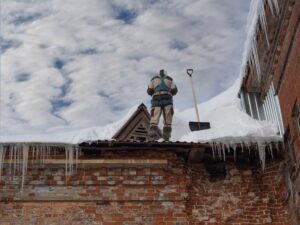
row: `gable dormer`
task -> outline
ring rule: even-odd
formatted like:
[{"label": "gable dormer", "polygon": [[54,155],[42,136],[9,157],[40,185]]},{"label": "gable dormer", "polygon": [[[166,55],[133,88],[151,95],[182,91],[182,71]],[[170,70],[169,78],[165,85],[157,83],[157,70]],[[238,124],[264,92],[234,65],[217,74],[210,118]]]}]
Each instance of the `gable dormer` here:
[{"label": "gable dormer", "polygon": [[[119,141],[146,141],[147,139],[148,130],[150,125],[150,119],[151,117],[148,111],[146,106],[142,103],[128,120],[116,133],[111,139],[115,139]],[[158,131],[158,135],[161,137],[162,135],[160,131]]]}]

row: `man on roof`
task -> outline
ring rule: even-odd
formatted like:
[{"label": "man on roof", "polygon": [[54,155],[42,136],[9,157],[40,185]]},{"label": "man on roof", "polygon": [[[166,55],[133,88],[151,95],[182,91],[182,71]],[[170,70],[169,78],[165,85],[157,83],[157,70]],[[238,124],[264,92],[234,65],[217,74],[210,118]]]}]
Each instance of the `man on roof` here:
[{"label": "man on roof", "polygon": [[150,84],[148,86],[147,93],[152,96],[151,105],[151,115],[150,126],[148,135],[150,141],[158,140],[159,138],[157,135],[158,125],[161,114],[163,114],[164,123],[163,132],[163,138],[166,142],[171,138],[172,124],[172,120],[174,112],[173,107],[173,96],[177,94],[177,88],[171,77],[167,75],[166,71],[164,69],[160,69],[159,75],[154,76],[151,80]]}]

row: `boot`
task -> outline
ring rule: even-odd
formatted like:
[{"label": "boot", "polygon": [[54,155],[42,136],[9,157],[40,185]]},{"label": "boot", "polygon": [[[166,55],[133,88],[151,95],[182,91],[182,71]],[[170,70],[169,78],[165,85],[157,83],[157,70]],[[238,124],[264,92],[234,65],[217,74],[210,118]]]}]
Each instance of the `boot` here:
[{"label": "boot", "polygon": [[172,128],[168,126],[165,126],[163,129],[163,138],[165,141],[169,141],[169,140],[171,136]]},{"label": "boot", "polygon": [[158,132],[158,126],[154,125],[150,125],[150,127],[148,133],[148,141],[155,141],[159,139]]}]

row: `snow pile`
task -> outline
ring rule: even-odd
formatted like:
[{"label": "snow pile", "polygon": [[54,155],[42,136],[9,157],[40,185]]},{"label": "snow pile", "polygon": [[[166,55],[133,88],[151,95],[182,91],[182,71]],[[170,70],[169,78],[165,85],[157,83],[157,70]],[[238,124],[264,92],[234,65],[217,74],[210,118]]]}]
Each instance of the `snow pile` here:
[{"label": "snow pile", "polygon": [[278,133],[277,125],[268,121],[259,121],[252,118],[247,114],[242,111],[240,100],[237,95],[240,87],[240,80],[238,79],[233,86],[223,93],[217,96],[209,101],[199,105],[200,113],[200,120],[211,123],[211,129],[193,132],[189,132],[187,125],[189,121],[196,121],[195,109],[189,109],[179,113],[174,120],[175,127],[183,126],[187,127],[184,129],[174,129],[174,135],[179,141],[196,142],[229,142],[233,143],[252,142],[256,143],[259,142],[271,142],[282,141]]}]

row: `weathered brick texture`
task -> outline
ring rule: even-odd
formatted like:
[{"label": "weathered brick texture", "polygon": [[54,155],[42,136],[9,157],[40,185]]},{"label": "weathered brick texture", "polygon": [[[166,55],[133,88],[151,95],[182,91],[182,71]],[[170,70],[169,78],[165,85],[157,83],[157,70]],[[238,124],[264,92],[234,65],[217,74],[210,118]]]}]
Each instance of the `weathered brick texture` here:
[{"label": "weathered brick texture", "polygon": [[287,213],[287,207],[283,200],[286,198],[285,180],[282,171],[282,164],[274,162],[268,165],[264,173],[261,171],[250,167],[242,169],[238,169],[234,164],[227,164],[226,169],[227,173],[225,179],[221,179],[214,181],[210,181],[211,179],[203,165],[192,166],[191,170],[192,186],[190,194],[190,210],[191,216],[189,217],[191,224],[289,224]]},{"label": "weathered brick texture", "polygon": [[[233,224],[237,225],[262,224],[289,224],[287,197],[283,164],[280,160],[268,163],[264,173],[254,165],[249,164],[240,166],[232,162],[223,163],[225,171],[225,176],[218,176],[207,170],[207,164],[213,164],[213,162],[190,164],[183,157],[169,151],[158,152],[146,151],[141,152],[137,151],[133,154],[129,151],[126,157],[152,159],[163,158],[168,160],[168,164],[164,166],[146,166],[122,165],[113,167],[100,165],[80,166],[75,173],[66,180],[64,165],[30,165],[22,194],[20,189],[21,183],[21,177],[12,179],[7,175],[8,169],[4,170],[4,176],[0,184],[0,225],[47,225],[67,225],[71,224],[90,225],[136,225],[149,224],[160,225]],[[127,153],[115,151],[101,154],[101,158],[120,158]]]},{"label": "weathered brick texture", "polygon": [[[285,15],[282,19],[283,23],[281,31],[279,34],[279,41],[272,69],[273,75],[268,74],[269,78],[273,81],[279,97],[285,132],[289,131],[290,139],[289,137],[293,149],[288,149],[291,151],[295,151],[296,165],[291,159],[289,162],[290,169],[289,173],[293,184],[292,195],[295,197],[290,199],[290,215],[293,219],[293,224],[300,224],[300,202],[299,198],[300,188],[300,178],[299,174],[300,170],[300,136],[293,114],[293,109],[295,104],[300,105],[300,78],[299,74],[300,68],[300,0],[289,0],[282,2],[287,4]],[[291,152],[285,156],[289,159],[291,153]]]},{"label": "weathered brick texture", "polygon": [[258,32],[256,40],[258,48],[258,57],[262,73],[261,82],[254,82],[256,77],[255,72],[249,70],[244,80],[246,90],[258,92],[264,100],[272,82],[275,87],[275,91],[279,98],[281,111],[286,139],[287,145],[289,151],[286,151],[286,158],[289,169],[288,170],[292,185],[291,190],[291,195],[295,197],[290,199],[290,215],[293,219],[295,225],[300,224],[300,137],[299,132],[293,111],[295,105],[300,106],[300,78],[299,74],[300,68],[300,0],[278,0],[280,11],[279,16],[273,16],[269,7],[265,7],[266,13],[266,19],[268,27],[268,34],[270,47],[268,47],[264,32]]}]

